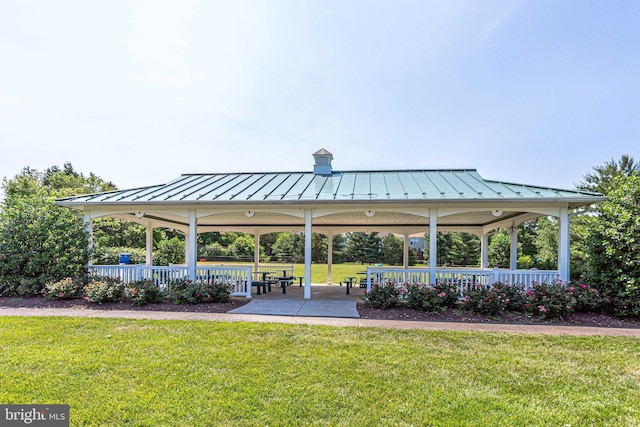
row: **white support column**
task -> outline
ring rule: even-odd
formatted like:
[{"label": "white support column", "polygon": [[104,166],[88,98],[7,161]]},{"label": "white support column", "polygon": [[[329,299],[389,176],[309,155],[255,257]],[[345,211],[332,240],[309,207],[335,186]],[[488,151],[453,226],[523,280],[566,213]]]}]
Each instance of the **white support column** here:
[{"label": "white support column", "polygon": [[153,226],[150,221],[146,227],[146,265],[151,267],[153,258],[152,259],[153,243]]},{"label": "white support column", "polygon": [[561,280],[568,281],[570,277],[570,221],[568,213],[568,208],[560,208],[559,223],[558,250],[558,268]]},{"label": "white support column", "polygon": [[188,232],[184,234],[185,238],[184,251],[185,255],[184,259],[184,263],[187,264],[189,263],[190,254],[189,245],[189,234]]},{"label": "white support column", "polygon": [[260,255],[260,231],[256,229],[254,233],[254,272],[257,272],[259,267]]},{"label": "white support column", "polygon": [[404,238],[403,259],[403,267],[404,269],[408,269],[409,265],[409,234],[404,234]]},{"label": "white support column", "polygon": [[429,270],[430,284],[436,284],[436,274],[437,252],[437,209],[430,209],[429,216],[430,220],[429,221]]},{"label": "white support column", "polygon": [[481,268],[486,269],[484,268],[488,268],[488,254],[489,238],[489,234],[487,233],[481,235]]},{"label": "white support column", "polygon": [[511,229],[511,233],[510,256],[510,270],[517,270],[518,242],[518,228],[514,225]]},{"label": "white support column", "polygon": [[90,211],[84,211],[83,222],[83,227],[85,231],[89,234],[88,243],[89,257],[87,262],[86,267],[92,267],[93,243],[93,225]]},{"label": "white support column", "polygon": [[304,272],[305,279],[304,296],[305,299],[311,299],[311,250],[312,218],[312,213],[311,209],[305,209],[304,216],[305,214],[305,238],[304,261],[305,261]]},{"label": "white support column", "polygon": [[190,280],[195,280],[196,276],[197,248],[197,221],[196,210],[189,210],[189,233],[187,241],[185,246],[189,247],[188,268],[188,272]]},{"label": "white support column", "polygon": [[333,232],[329,231],[327,234],[328,245],[327,250],[328,272],[328,279],[327,281],[328,285],[332,285],[332,275],[333,241]]}]

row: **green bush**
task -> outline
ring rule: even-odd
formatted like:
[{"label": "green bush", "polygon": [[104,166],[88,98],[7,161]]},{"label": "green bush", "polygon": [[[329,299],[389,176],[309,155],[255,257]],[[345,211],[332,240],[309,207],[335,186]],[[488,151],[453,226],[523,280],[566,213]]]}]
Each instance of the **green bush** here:
[{"label": "green bush", "polygon": [[366,305],[375,308],[382,308],[384,309],[398,306],[400,303],[399,292],[395,285],[396,284],[373,284],[369,292],[367,292],[363,298]]},{"label": "green bush", "polygon": [[5,278],[2,284],[0,284],[0,296],[8,296],[31,297],[40,295],[43,289],[40,278],[29,278],[17,276],[14,276],[10,278]]},{"label": "green bush", "polygon": [[544,319],[560,319],[572,313],[574,306],[571,295],[563,284],[556,282],[552,284],[534,284],[531,290],[527,291],[528,301],[526,308],[527,311]]},{"label": "green bush", "polygon": [[178,279],[169,282],[167,286],[167,298],[175,304],[196,304],[205,302],[222,303],[230,301],[231,287],[224,283],[208,283],[194,282],[188,279]]},{"label": "green bush", "polygon": [[166,266],[172,264],[181,264],[185,262],[185,242],[177,237],[174,237],[170,239],[160,241],[154,249],[154,259],[153,261],[154,265]]},{"label": "green bush", "polygon": [[55,300],[70,299],[80,297],[83,291],[84,283],[79,279],[73,279],[69,276],[68,278],[54,282],[47,282],[43,291],[44,296],[49,299]]},{"label": "green bush", "polygon": [[596,288],[595,288],[582,283],[578,285],[568,284],[566,288],[572,299],[572,303],[576,312],[600,312],[605,304],[606,300]]},{"label": "green bush", "polygon": [[164,293],[153,281],[147,280],[139,280],[127,284],[124,289],[124,297],[134,304],[139,306],[151,303],[158,303],[164,301]]},{"label": "green bush", "polygon": [[85,298],[88,302],[100,304],[106,302],[117,302],[122,300],[124,296],[124,285],[119,280],[106,277],[101,278],[93,278],[85,288],[84,287]]},{"label": "green bush", "polygon": [[448,284],[438,284],[433,286],[427,285],[416,284],[408,286],[407,299],[407,305],[418,310],[425,311],[429,313],[436,313],[443,310],[448,307],[453,307],[457,306],[458,300],[457,292],[455,286]]},{"label": "green bush", "polygon": [[82,276],[89,256],[88,243],[88,234],[83,229],[81,216],[76,212],[54,205],[52,198],[48,196],[44,190],[40,189],[29,195],[12,195],[8,193],[0,211],[0,281],[3,295],[33,296],[42,294],[46,282],[58,280],[62,277],[75,277]]},{"label": "green bush", "polygon": [[607,299],[606,309],[620,316],[640,317],[640,237],[640,179],[640,175],[634,173],[627,177],[615,179],[614,189],[609,195],[609,201],[601,205],[596,227],[589,239],[590,256],[589,261],[589,280]]}]

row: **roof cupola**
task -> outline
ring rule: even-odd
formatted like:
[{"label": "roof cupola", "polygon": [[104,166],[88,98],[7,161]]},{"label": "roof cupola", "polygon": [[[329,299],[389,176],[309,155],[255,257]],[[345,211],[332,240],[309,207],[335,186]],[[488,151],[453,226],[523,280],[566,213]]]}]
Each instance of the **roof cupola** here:
[{"label": "roof cupola", "polygon": [[314,174],[319,175],[332,175],[332,167],[331,162],[333,159],[333,155],[325,149],[323,147],[322,149],[313,154],[314,160]]}]

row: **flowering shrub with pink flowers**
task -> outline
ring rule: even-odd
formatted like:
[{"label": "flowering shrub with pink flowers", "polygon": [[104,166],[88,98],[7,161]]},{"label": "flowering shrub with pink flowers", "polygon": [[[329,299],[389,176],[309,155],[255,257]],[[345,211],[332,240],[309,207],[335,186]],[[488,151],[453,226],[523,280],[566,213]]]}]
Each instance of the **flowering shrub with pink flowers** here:
[{"label": "flowering shrub with pink flowers", "polygon": [[512,285],[501,283],[496,283],[488,287],[483,285],[472,285],[467,288],[462,296],[458,295],[456,285],[448,282],[434,285],[418,284],[399,284],[394,283],[376,284],[365,298],[365,302],[370,306],[376,308],[387,308],[403,304],[415,309],[432,313],[437,313],[448,308],[460,308],[473,313],[492,317],[499,316],[506,312],[518,312],[544,319],[555,319],[562,318],[576,311],[589,312],[599,312],[602,308],[605,300],[596,289],[584,284],[563,283],[560,279],[551,284],[541,284],[533,283],[531,288],[527,290],[521,285]]},{"label": "flowering shrub with pink flowers", "polygon": [[408,287],[407,302],[408,306],[413,308],[431,313],[436,313],[447,308],[455,307],[458,303],[458,297],[455,285],[448,284],[437,284],[432,286],[419,284],[413,284]]},{"label": "flowering shrub with pink flowers", "polygon": [[600,312],[607,301],[606,300],[597,289],[581,282],[580,284],[567,284],[566,290],[571,296],[573,300],[574,310],[577,312]]},{"label": "flowering shrub with pink flowers", "polygon": [[230,302],[231,286],[224,283],[212,282],[194,282],[188,279],[178,279],[169,282],[167,286],[167,298],[175,304],[196,304],[206,302],[222,303],[223,302]]},{"label": "flowering shrub with pink flowers", "polygon": [[552,284],[533,284],[532,289],[526,292],[528,298],[527,303],[526,311],[541,318],[546,318],[551,319],[562,318],[573,312],[575,304],[570,294],[562,282],[557,281]]},{"label": "flowering shrub with pink flowers", "polygon": [[156,303],[163,302],[164,298],[164,294],[154,282],[149,280],[140,280],[129,283],[125,287],[124,292],[126,299],[139,306],[151,303]]},{"label": "flowering shrub with pink flowers", "polygon": [[56,300],[77,298],[81,295],[84,285],[80,279],[74,279],[70,277],[54,282],[47,282],[43,290],[43,294],[46,298]]},{"label": "flowering shrub with pink flowers", "polygon": [[88,302],[100,304],[106,302],[114,302],[121,301],[124,296],[124,286],[121,281],[108,277],[104,277],[100,278],[93,278],[84,289],[85,296],[84,297]]},{"label": "flowering shrub with pink flowers", "polygon": [[[395,307],[400,304],[400,293],[398,288],[395,283],[385,283],[381,284],[377,283],[371,286],[371,290],[367,292],[363,298],[366,305],[375,308],[386,308]],[[405,290],[406,287],[402,286]]]}]

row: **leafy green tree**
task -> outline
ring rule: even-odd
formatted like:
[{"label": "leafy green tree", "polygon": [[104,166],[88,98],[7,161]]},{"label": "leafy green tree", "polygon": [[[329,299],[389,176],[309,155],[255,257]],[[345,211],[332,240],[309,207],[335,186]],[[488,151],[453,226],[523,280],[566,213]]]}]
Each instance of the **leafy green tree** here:
[{"label": "leafy green tree", "polygon": [[[585,175],[583,181],[576,186],[579,191],[587,191],[599,193],[607,195],[616,188],[616,178],[619,177],[627,177],[635,173],[640,172],[640,164],[636,162],[633,158],[626,154],[621,156],[620,160],[616,161],[613,159],[609,162],[593,167],[593,172]],[[625,182],[623,181],[617,181],[619,183]]]},{"label": "leafy green tree", "polygon": [[175,235],[173,238],[159,241],[154,249],[154,265],[158,265],[165,266],[171,264],[181,264],[185,263],[185,240]]},{"label": "leafy green tree", "polygon": [[302,262],[304,259],[304,243],[302,234],[296,233],[282,232],[277,235],[272,249],[274,256],[277,257],[279,261],[286,262]]},{"label": "leafy green tree", "polygon": [[47,281],[82,275],[84,266],[89,260],[88,233],[83,229],[82,220],[77,213],[55,206],[44,188],[40,188],[35,193],[28,195],[19,195],[13,192],[5,200],[0,217],[0,294],[14,294],[28,296],[39,294]]},{"label": "leafy green tree", "polygon": [[510,268],[510,254],[511,240],[510,233],[504,228],[500,228],[489,238],[488,257],[489,266],[493,267],[506,268]]},{"label": "leafy green tree", "polygon": [[79,276],[83,271],[83,267],[89,260],[88,235],[83,228],[82,219],[79,213],[53,205],[54,198],[77,194],[110,190],[114,188],[113,184],[106,182],[92,174],[88,177],[74,171],[71,163],[66,163],[63,169],[54,166],[42,172],[26,167],[12,179],[3,178],[2,187],[6,197],[0,215],[0,285],[5,293],[25,295],[34,295],[40,292],[47,280],[59,280],[68,276]]},{"label": "leafy green tree", "polygon": [[255,240],[253,236],[243,233],[242,233],[236,237],[236,238],[229,248],[229,252],[235,255],[240,256],[254,256]]},{"label": "leafy green tree", "polygon": [[610,308],[618,315],[640,317],[640,174],[633,173],[627,177],[618,177],[613,183],[609,201],[601,205],[597,223],[589,240],[591,256],[589,262],[589,279],[591,283],[608,297],[610,302]]}]

